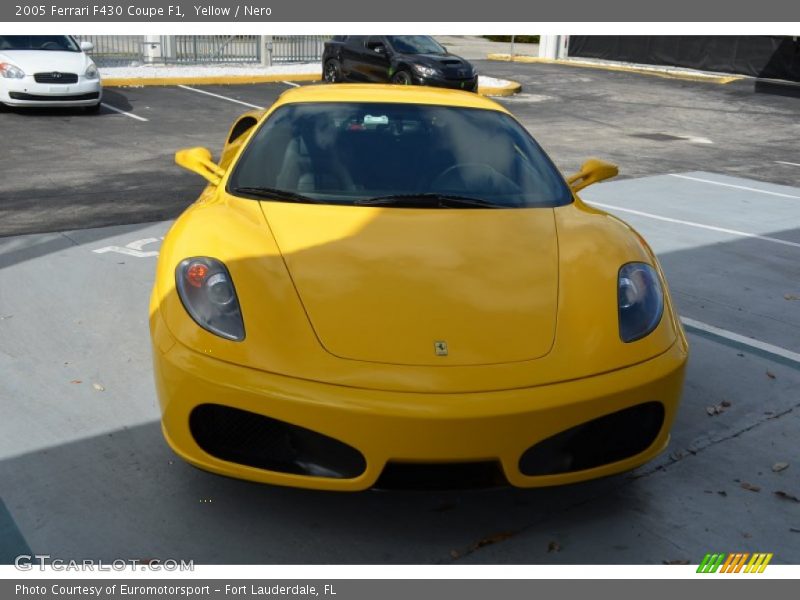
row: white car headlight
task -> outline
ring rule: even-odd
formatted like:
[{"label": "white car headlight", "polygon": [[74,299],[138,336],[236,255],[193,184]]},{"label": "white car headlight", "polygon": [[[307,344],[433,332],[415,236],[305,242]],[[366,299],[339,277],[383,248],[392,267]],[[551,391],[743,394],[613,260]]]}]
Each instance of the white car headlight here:
[{"label": "white car headlight", "polygon": [[97,68],[94,64],[90,64],[86,70],[84,76],[88,79],[93,80],[99,78],[99,74]]},{"label": "white car headlight", "polygon": [[618,274],[618,302],[620,339],[627,343],[643,338],[653,331],[660,322],[664,307],[664,295],[658,276],[654,268],[645,263],[637,262],[624,264]]},{"label": "white car headlight", "polygon": [[21,79],[25,77],[25,73],[21,69],[14,65],[9,63],[0,63],[0,75],[4,78],[17,79]]},{"label": "white car headlight", "polygon": [[424,65],[414,64],[412,66],[417,73],[422,76],[429,77],[434,76],[438,74],[437,70],[431,67]]},{"label": "white car headlight", "polygon": [[196,257],[183,260],[176,269],[176,285],[179,296],[187,312],[199,326],[223,338],[234,341],[242,341],[245,336],[243,320],[238,300],[230,274],[224,264],[218,260],[208,257]]}]

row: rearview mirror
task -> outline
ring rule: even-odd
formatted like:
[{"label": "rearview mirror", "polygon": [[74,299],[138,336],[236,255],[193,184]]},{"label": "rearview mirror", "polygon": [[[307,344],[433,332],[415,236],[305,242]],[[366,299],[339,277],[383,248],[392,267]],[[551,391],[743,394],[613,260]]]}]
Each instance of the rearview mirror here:
[{"label": "rearview mirror", "polygon": [[597,159],[588,159],[582,166],[579,172],[566,179],[574,193],[592,184],[617,176],[619,172],[617,165]]},{"label": "rearview mirror", "polygon": [[88,41],[84,41],[80,42],[80,49],[85,52],[88,52],[93,50],[94,49],[94,45],[92,42]]},{"label": "rearview mirror", "polygon": [[175,162],[182,167],[190,171],[200,175],[214,185],[218,185],[226,171],[213,162],[211,152],[207,148],[201,147],[194,147],[180,150],[175,155]]}]

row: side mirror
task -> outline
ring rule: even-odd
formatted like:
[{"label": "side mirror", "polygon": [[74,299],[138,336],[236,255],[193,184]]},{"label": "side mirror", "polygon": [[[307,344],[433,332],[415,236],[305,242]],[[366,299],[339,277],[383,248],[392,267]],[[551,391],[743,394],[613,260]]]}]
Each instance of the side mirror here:
[{"label": "side mirror", "polygon": [[88,52],[93,50],[94,49],[94,45],[92,42],[88,41],[84,41],[80,42],[80,49],[85,52]]},{"label": "side mirror", "polygon": [[203,177],[213,185],[219,185],[226,171],[213,162],[211,152],[207,148],[201,147],[196,147],[180,150],[175,155],[175,162],[182,167]]},{"label": "side mirror", "polygon": [[579,172],[566,179],[574,193],[586,187],[592,184],[617,176],[619,171],[616,165],[597,159],[588,159],[582,166]]}]

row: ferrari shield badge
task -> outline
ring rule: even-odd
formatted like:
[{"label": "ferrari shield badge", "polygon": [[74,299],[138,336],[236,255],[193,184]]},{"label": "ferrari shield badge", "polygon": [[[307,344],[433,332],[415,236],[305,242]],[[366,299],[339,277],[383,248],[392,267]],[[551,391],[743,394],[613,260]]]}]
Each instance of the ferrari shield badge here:
[{"label": "ferrari shield badge", "polygon": [[434,341],[435,354],[438,356],[448,356],[448,347],[446,341]]}]

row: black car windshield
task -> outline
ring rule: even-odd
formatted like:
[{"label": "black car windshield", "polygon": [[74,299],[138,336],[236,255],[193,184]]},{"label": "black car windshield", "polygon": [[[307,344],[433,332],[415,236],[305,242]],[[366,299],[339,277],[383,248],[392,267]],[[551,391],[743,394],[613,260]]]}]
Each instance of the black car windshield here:
[{"label": "black car windshield", "polygon": [[79,52],[81,50],[71,37],[63,35],[4,35],[0,37],[0,51],[17,50],[41,50],[46,51],[50,50],[59,51]]},{"label": "black car windshield", "polygon": [[289,104],[278,108],[254,135],[237,163],[228,183],[228,192],[239,196],[283,201],[357,205],[373,204],[386,206],[472,208],[496,207],[501,208],[552,207],[570,203],[573,199],[570,190],[547,156],[521,125],[510,116],[499,111],[446,106],[392,103],[322,103]]},{"label": "black car windshield", "polygon": [[445,48],[429,36],[387,36],[388,41],[397,52],[404,54],[446,54]]}]

